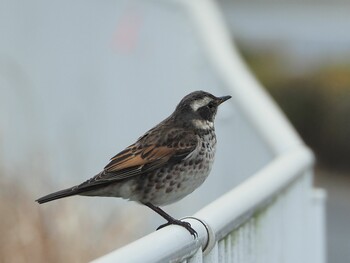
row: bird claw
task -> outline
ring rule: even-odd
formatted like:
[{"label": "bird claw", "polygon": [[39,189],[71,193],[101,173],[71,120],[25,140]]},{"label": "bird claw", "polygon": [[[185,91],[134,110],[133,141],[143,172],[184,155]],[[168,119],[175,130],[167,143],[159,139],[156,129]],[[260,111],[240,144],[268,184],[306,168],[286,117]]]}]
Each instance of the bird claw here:
[{"label": "bird claw", "polygon": [[198,238],[198,233],[192,228],[190,223],[178,220],[173,220],[175,221],[168,221],[168,222],[164,224],[159,226],[156,230],[158,230],[167,226],[172,225],[178,225],[184,227],[194,238],[194,239]]}]

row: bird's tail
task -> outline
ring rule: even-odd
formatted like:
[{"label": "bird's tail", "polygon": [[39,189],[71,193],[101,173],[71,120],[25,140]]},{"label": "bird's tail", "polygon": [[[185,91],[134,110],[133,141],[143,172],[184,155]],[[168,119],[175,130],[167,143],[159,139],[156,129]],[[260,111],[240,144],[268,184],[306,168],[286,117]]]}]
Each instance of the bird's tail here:
[{"label": "bird's tail", "polygon": [[79,194],[82,191],[76,187],[72,187],[70,188],[69,188],[52,193],[42,197],[36,200],[36,202],[38,202],[40,204],[52,201],[54,200]]}]

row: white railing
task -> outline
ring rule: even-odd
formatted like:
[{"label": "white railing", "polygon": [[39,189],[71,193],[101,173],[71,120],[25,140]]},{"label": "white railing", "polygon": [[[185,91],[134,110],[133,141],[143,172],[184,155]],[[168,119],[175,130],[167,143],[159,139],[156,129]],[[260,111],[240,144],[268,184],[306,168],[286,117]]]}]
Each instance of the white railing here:
[{"label": "white railing", "polygon": [[307,263],[325,263],[324,240],[324,192],[312,189],[312,175],[313,155],[304,145],[287,120],[246,67],[237,51],[232,45],[231,39],[222,21],[221,14],[212,0],[179,0],[194,25],[203,44],[210,62],[217,71],[221,79],[232,95],[235,105],[276,157],[262,169],[240,185],[205,207],[191,217],[186,219],[199,234],[196,240],[184,229],[178,226],[169,226],[146,236],[128,245],[94,261],[95,263],[120,262],[223,262],[256,263],[260,262],[273,263]]}]

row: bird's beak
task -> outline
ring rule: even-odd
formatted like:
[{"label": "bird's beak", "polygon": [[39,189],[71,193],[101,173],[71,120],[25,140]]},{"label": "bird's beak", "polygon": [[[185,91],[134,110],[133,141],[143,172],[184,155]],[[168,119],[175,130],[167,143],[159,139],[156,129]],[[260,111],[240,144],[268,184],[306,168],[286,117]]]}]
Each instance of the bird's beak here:
[{"label": "bird's beak", "polygon": [[219,97],[218,100],[218,105],[219,105],[232,97],[233,96],[222,96],[224,97]]}]

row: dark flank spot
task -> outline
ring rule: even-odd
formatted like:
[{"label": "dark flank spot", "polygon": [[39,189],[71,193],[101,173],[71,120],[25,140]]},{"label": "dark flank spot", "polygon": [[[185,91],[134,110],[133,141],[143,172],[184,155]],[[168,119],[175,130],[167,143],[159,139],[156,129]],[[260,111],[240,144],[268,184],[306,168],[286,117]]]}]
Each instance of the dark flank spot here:
[{"label": "dark flank spot", "polygon": [[171,174],[168,174],[166,177],[167,180],[170,180],[172,178]]},{"label": "dark flank spot", "polygon": [[163,173],[161,172],[160,171],[157,175],[158,178],[162,178],[163,177]]},{"label": "dark flank spot", "polygon": [[205,144],[206,143],[202,142],[202,147],[205,148]]},{"label": "dark flank spot", "polygon": [[146,188],[144,191],[144,194],[149,194],[151,189],[150,188]]},{"label": "dark flank spot", "polygon": [[198,167],[200,170],[203,169],[203,164],[202,163],[198,165],[200,166]]},{"label": "dark flank spot", "polygon": [[181,183],[178,183],[177,186],[177,188],[180,188],[181,187]]},{"label": "dark flank spot", "polygon": [[193,164],[193,160],[190,160],[189,163],[190,166],[194,165]]},{"label": "dark flank spot", "polygon": [[184,167],[180,167],[180,171],[183,172],[185,171],[185,168]]},{"label": "dark flank spot", "polygon": [[176,184],[176,181],[171,181],[170,184],[170,186],[172,186]]},{"label": "dark flank spot", "polygon": [[161,178],[157,177],[158,178],[155,178],[154,182],[157,183],[161,182]]},{"label": "dark flank spot", "polygon": [[166,193],[170,193],[170,192],[174,190],[172,189],[174,188],[170,187],[166,189]]},{"label": "dark flank spot", "polygon": [[195,162],[196,166],[197,165],[200,163],[201,163],[202,160],[201,159],[197,159]]},{"label": "dark flank spot", "polygon": [[142,187],[139,185],[138,185],[135,190],[136,191],[141,191]]},{"label": "dark flank spot", "polygon": [[163,184],[159,183],[157,183],[155,187],[157,190],[161,189],[165,186]]}]

